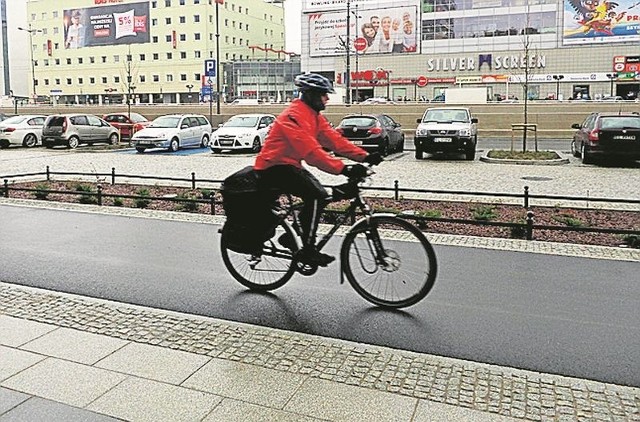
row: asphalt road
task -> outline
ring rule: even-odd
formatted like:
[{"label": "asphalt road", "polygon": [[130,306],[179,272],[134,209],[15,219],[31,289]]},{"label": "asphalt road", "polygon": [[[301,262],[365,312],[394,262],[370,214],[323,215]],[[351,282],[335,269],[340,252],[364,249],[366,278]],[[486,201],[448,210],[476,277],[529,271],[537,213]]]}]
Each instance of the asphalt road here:
[{"label": "asphalt road", "polygon": [[[12,283],[278,328],[506,366],[640,387],[640,322],[637,317],[640,306],[640,285],[637,281],[637,262],[609,261],[458,247],[436,246],[440,272],[435,287],[425,300],[403,311],[386,311],[372,306],[359,297],[349,285],[340,285],[337,264],[320,271],[312,278],[297,276],[284,287],[270,294],[256,294],[246,290],[228,275],[219,256],[217,226],[211,225],[8,206],[0,206],[0,257],[0,280]],[[330,253],[337,253],[338,242],[334,239],[327,248]]]}]

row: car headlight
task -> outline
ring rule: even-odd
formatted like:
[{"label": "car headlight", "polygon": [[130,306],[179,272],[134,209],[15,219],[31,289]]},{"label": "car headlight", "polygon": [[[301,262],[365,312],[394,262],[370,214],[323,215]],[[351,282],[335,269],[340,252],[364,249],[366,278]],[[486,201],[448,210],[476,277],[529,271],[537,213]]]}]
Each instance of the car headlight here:
[{"label": "car headlight", "polygon": [[428,134],[428,130],[426,129],[417,129],[416,134],[418,136],[424,136]]},{"label": "car headlight", "polygon": [[470,136],[471,134],[471,133],[470,129],[462,129],[459,131],[459,135],[462,136]]}]

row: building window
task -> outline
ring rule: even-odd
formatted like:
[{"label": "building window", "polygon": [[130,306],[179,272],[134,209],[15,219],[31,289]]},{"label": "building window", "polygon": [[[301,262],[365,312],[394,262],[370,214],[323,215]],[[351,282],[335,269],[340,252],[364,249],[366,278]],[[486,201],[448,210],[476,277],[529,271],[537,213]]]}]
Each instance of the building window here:
[{"label": "building window", "polygon": [[158,38],[157,36],[153,36],[152,39],[152,43],[158,43]]},{"label": "building window", "polygon": [[114,55],[114,63],[119,63],[120,60],[119,55]]},{"label": "building window", "polygon": [[55,61],[55,65],[60,65],[60,59],[56,58]]},{"label": "building window", "polygon": [[71,64],[71,58],[67,58],[66,60],[66,64],[69,65]]},{"label": "building window", "polygon": [[44,79],[44,85],[49,85],[49,79]]},{"label": "building window", "polygon": [[107,83],[107,77],[102,77],[101,80],[102,78],[102,83],[105,84]]},{"label": "building window", "polygon": [[172,54],[173,53],[170,52],[166,53],[166,56],[167,60],[171,60],[172,58]]},{"label": "building window", "polygon": [[90,77],[89,79],[89,83],[91,84],[95,84],[95,77]]},{"label": "building window", "polygon": [[242,29],[243,28],[243,24],[241,21],[239,24],[239,29]]},{"label": "building window", "polygon": [[186,23],[186,17],[184,16],[180,16],[179,19],[179,23],[183,24]]},{"label": "building window", "polygon": [[54,18],[58,18],[59,14],[58,11],[53,11],[52,13],[52,17]]},{"label": "building window", "polygon": [[157,8],[157,0],[156,2],[155,0],[151,2],[151,7],[153,8]]},{"label": "building window", "polygon": [[233,37],[232,40],[232,44],[234,44],[235,46],[236,42],[236,37]]},{"label": "building window", "polygon": [[197,82],[201,81],[201,74],[197,73],[195,74],[194,75],[194,81],[199,81]]},{"label": "building window", "polygon": [[141,61],[145,61],[146,59],[146,55],[144,54],[140,54],[139,59]]},{"label": "building window", "polygon": [[238,11],[240,13],[242,13],[242,6],[239,6]]},{"label": "building window", "polygon": [[59,33],[59,29],[60,28],[56,27],[54,28],[53,29],[53,33],[54,35]]},{"label": "building window", "polygon": [[165,23],[168,25],[172,24],[171,23],[171,17],[166,17],[165,19]]},{"label": "building window", "polygon": [[159,60],[159,54],[157,53],[153,53],[153,60]]},{"label": "building window", "polygon": [[194,58],[201,58],[201,51],[196,50],[195,52],[194,50]]},{"label": "building window", "polygon": [[180,41],[186,41],[186,34],[180,34],[180,38],[179,36]]},{"label": "building window", "polygon": [[195,23],[199,23],[200,21],[200,15],[194,15],[194,21]]},{"label": "building window", "polygon": [[91,64],[95,63],[95,57],[91,56],[90,58],[89,56],[89,61]]},{"label": "building window", "polygon": [[229,20],[227,19],[225,19],[225,26],[228,27],[229,25]]},{"label": "building window", "polygon": [[187,57],[187,53],[185,52],[180,52],[180,58],[182,59],[186,59]]},{"label": "building window", "polygon": [[114,83],[120,83],[120,77],[118,76],[114,76]]},{"label": "building window", "polygon": [[169,82],[173,82],[173,75],[171,74],[167,74],[166,77],[166,81]]},{"label": "building window", "polygon": [[185,5],[185,0],[179,0],[179,4],[181,5]]},{"label": "building window", "polygon": [[171,7],[171,0],[165,0],[165,7]]},{"label": "building window", "polygon": [[55,79],[55,84],[58,85],[62,84],[60,83],[60,79],[58,78]]},{"label": "building window", "polygon": [[67,85],[71,85],[72,83],[72,78],[66,78],[66,83]]},{"label": "building window", "polygon": [[187,81],[187,75],[185,74],[180,74],[180,81]]},{"label": "building window", "polygon": [[152,76],[153,82],[159,82],[160,78],[159,79],[159,75],[154,75]]},{"label": "building window", "polygon": [[201,38],[201,34],[199,33],[195,33],[194,35],[194,39],[197,41],[199,41]]},{"label": "building window", "polygon": [[78,84],[83,84],[83,78],[79,77],[81,78],[78,78]]},{"label": "building window", "polygon": [[49,66],[49,61],[50,60],[46,59],[44,61],[44,66]]},{"label": "building window", "polygon": [[246,24],[246,30],[249,31],[249,24]]},{"label": "building window", "polygon": [[158,22],[157,18],[153,18],[151,21],[151,26],[157,26]]},{"label": "building window", "polygon": [[194,5],[196,5],[200,4],[200,0],[194,0]]},{"label": "building window", "polygon": [[79,58],[78,59],[78,64],[83,64],[83,58],[81,57]]},{"label": "building window", "polygon": [[140,75],[139,77],[139,81],[142,83],[143,83],[147,80],[146,79],[145,75]]},{"label": "building window", "polygon": [[166,35],[166,42],[172,42],[172,35]]},{"label": "building window", "polygon": [[228,44],[229,42],[229,36],[225,36],[225,43]]}]

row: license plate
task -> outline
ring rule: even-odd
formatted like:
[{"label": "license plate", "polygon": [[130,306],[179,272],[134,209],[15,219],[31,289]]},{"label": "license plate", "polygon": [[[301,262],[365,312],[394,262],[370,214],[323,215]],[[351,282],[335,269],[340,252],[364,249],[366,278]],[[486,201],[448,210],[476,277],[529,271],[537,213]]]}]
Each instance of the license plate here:
[{"label": "license plate", "polygon": [[355,145],[362,145],[363,143],[364,142],[357,140],[355,140],[351,142]]},{"label": "license plate", "polygon": [[220,145],[227,146],[229,146],[233,144],[233,141],[220,141]]},{"label": "license plate", "polygon": [[613,139],[618,140],[635,140],[635,136],[631,135],[619,135],[617,136],[613,136]]},{"label": "license plate", "polygon": [[437,137],[432,141],[437,142],[452,142],[452,138],[445,138]]}]

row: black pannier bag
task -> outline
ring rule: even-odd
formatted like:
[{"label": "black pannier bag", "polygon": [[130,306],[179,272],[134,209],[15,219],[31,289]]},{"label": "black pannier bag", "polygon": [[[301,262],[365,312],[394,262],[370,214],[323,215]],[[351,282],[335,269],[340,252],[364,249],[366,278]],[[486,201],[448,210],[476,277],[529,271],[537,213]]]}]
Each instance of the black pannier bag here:
[{"label": "black pannier bag", "polygon": [[275,223],[277,218],[272,211],[276,198],[274,194],[267,194],[260,191],[258,187],[258,175],[250,165],[225,178],[221,190],[226,218],[222,233],[227,241],[227,248],[235,252],[260,255],[263,243],[275,235]]}]

